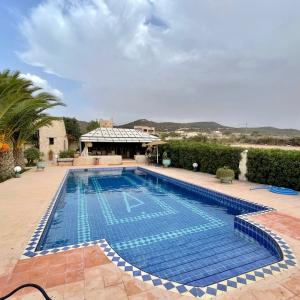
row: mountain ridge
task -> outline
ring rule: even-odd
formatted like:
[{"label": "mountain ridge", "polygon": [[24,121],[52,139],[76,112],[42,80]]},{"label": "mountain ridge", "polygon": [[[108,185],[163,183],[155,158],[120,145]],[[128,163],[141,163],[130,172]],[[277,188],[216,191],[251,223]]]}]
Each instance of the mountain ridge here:
[{"label": "mountain ridge", "polygon": [[295,129],[291,128],[278,128],[270,126],[252,127],[247,128],[227,126],[212,121],[208,122],[182,122],[184,123],[176,122],[157,122],[145,119],[140,119],[124,124],[115,127],[124,128],[132,128],[135,126],[144,126],[155,127],[157,131],[173,131],[177,130],[181,128],[188,128],[192,130],[201,130],[205,131],[210,130],[218,130],[222,131],[226,130],[234,132],[239,132],[243,133],[256,132],[263,134],[270,135],[279,135],[296,136],[300,136],[300,130]]}]

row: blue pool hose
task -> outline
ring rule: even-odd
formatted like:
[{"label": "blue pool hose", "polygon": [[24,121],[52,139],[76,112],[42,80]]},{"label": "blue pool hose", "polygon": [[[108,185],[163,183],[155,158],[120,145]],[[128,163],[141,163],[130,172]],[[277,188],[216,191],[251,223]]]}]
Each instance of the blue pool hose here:
[{"label": "blue pool hose", "polygon": [[260,186],[252,188],[249,190],[266,189],[273,193],[285,195],[289,195],[293,196],[298,195],[298,192],[292,189],[280,187],[272,186]]}]

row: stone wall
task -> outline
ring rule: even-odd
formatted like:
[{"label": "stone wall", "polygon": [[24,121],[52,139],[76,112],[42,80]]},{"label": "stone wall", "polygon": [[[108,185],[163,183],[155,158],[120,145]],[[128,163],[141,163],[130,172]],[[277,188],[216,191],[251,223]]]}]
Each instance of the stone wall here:
[{"label": "stone wall", "polygon": [[101,165],[118,165],[122,164],[122,156],[116,155],[107,155],[103,156],[81,156],[77,158],[74,159],[74,165],[78,166],[83,165],[96,165],[96,159],[98,160],[98,164]]}]

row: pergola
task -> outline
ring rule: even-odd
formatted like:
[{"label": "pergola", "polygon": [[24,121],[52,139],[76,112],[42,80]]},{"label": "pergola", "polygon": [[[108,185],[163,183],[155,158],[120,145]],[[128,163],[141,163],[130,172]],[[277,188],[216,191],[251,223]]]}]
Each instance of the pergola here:
[{"label": "pergola", "polygon": [[149,143],[160,140],[155,136],[147,134],[147,133],[133,129],[115,128],[98,128],[94,130],[81,136],[80,141],[80,152],[82,152],[83,147],[88,147],[88,152],[94,155],[112,155],[114,154],[121,155],[128,158],[138,153],[144,153],[145,149],[141,146],[145,143]]}]

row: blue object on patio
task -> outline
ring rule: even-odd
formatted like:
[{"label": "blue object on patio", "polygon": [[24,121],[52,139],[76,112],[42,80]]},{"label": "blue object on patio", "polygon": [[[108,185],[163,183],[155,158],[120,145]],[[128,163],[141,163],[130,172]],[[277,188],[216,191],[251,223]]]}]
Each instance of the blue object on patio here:
[{"label": "blue object on patio", "polygon": [[286,188],[281,187],[271,186],[269,190],[271,192],[284,195],[298,195],[298,192],[292,189]]},{"label": "blue object on patio", "polygon": [[290,195],[294,196],[299,194],[298,192],[292,189],[280,187],[272,186],[258,186],[250,189],[251,190],[266,189],[271,192],[284,195]]}]

